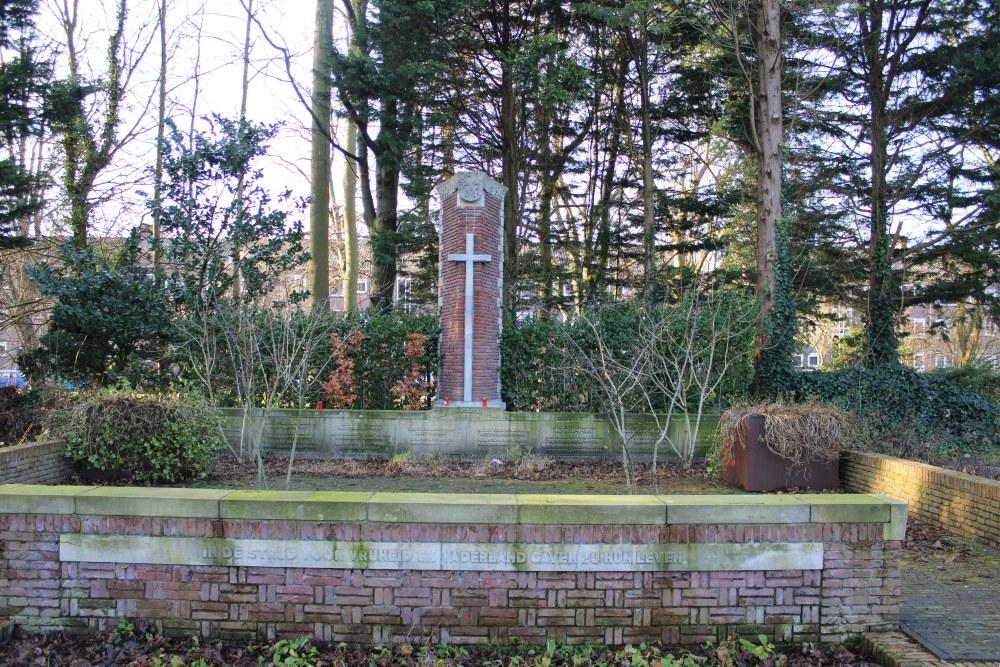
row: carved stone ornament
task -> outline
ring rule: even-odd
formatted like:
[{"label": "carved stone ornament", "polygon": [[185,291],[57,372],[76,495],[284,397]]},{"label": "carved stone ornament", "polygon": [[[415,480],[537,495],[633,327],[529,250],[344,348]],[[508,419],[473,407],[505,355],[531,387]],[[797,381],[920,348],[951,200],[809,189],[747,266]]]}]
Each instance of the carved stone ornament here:
[{"label": "carved stone ornament", "polygon": [[462,202],[470,204],[474,204],[480,202],[483,196],[483,179],[481,174],[477,173],[461,173],[456,176],[458,181],[457,186],[458,195]]}]

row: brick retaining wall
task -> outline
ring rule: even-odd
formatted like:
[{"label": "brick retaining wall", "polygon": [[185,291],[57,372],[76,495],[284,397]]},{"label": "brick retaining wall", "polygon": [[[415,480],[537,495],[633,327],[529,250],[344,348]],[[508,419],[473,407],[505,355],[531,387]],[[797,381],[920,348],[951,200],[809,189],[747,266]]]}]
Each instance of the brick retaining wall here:
[{"label": "brick retaining wall", "polygon": [[896,628],[899,614],[901,540],[905,532],[905,504],[871,495],[719,496],[570,496],[329,493],[7,486],[0,489],[0,610],[26,631],[90,632],[116,625],[121,618],[154,622],[162,632],[222,637],[311,635],[322,640],[381,643],[397,640],[467,642],[552,639],[618,644],[658,639],[669,644],[693,644],[728,634],[767,635],[780,642],[836,641],[861,632]]},{"label": "brick retaining wall", "polygon": [[0,484],[14,483],[27,484],[58,484],[68,479],[73,471],[73,464],[62,454],[66,444],[60,440],[48,440],[0,448]]},{"label": "brick retaining wall", "polygon": [[885,494],[907,502],[911,515],[936,526],[992,546],[1000,546],[1000,482],[909,460],[873,453],[845,452],[840,466],[844,489],[852,492]]}]

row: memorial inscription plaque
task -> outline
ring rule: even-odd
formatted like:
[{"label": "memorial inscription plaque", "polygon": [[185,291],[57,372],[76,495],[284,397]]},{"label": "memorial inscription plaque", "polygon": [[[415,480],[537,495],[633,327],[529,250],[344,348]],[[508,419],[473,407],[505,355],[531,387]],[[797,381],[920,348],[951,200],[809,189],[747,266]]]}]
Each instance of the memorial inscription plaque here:
[{"label": "memorial inscription plaque", "polygon": [[314,568],[468,571],[483,570],[516,571],[565,571],[580,572],[603,571],[705,571],[817,570],[822,568],[823,547],[822,543],[734,544],[543,544],[400,542],[349,542],[343,541],[240,539],[62,534],[60,540],[60,561],[81,562]]}]

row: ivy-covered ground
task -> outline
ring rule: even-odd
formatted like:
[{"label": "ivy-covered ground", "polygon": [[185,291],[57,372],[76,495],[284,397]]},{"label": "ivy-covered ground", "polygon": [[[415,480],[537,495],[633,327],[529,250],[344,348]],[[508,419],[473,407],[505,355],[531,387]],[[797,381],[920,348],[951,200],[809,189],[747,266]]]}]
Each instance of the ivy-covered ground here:
[{"label": "ivy-covered ground", "polygon": [[[266,482],[260,483],[256,463],[236,463],[228,456],[215,465],[210,477],[183,485],[219,488],[263,488],[305,490],[340,490],[476,493],[522,493],[619,494],[627,492],[621,465],[616,463],[565,463],[530,456],[517,463],[495,461],[460,463],[444,460],[428,460],[412,461],[407,458],[355,460],[343,459],[301,459],[294,462],[290,483],[286,486],[288,459],[267,458],[264,465]],[[636,464],[635,471],[639,493],[737,493],[739,489],[726,485],[702,462],[687,468],[677,465],[660,463],[656,468],[657,489],[654,489],[652,464]]]},{"label": "ivy-covered ground", "polygon": [[933,465],[994,480],[1000,480],[1000,448],[993,451],[978,453],[974,456],[970,454],[946,456],[928,457],[927,462]]},{"label": "ivy-covered ground", "polygon": [[122,622],[117,630],[87,639],[70,639],[59,637],[14,639],[0,649],[0,664],[22,667],[126,667],[248,667],[252,666],[297,667],[446,667],[472,666],[495,667],[652,667],[661,665],[665,667],[874,667],[874,663],[842,646],[819,648],[809,647],[780,651],[765,641],[729,641],[717,646],[706,646],[693,653],[669,649],[656,645],[616,647],[559,644],[551,641],[545,646],[520,645],[460,647],[440,644],[419,646],[403,643],[390,647],[368,647],[314,644],[305,639],[283,640],[263,645],[232,643],[205,642],[192,638],[164,638]]}]

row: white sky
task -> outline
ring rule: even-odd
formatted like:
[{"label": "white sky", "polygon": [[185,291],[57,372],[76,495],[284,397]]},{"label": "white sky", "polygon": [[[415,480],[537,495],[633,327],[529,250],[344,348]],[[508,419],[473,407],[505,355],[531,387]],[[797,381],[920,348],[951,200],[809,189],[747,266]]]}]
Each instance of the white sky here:
[{"label": "white sky", "polygon": [[[239,114],[242,68],[241,64],[246,15],[240,0],[169,0],[167,17],[168,35],[168,114],[185,133],[189,126],[196,93],[195,71],[198,75],[196,117],[217,113],[234,118]],[[136,52],[148,45],[139,63],[126,91],[120,135],[135,127],[138,136],[116,158],[103,177],[101,188],[120,190],[121,194],[110,198],[95,215],[95,233],[118,233],[142,221],[149,186],[143,170],[153,164],[157,108],[156,93],[160,51],[156,20],[158,0],[129,0],[126,39]],[[309,195],[309,115],[298,99],[286,73],[282,55],[265,41],[256,23],[251,28],[251,57],[247,118],[261,123],[284,122],[283,128],[271,144],[267,158],[261,161],[268,185],[275,192],[289,187],[297,198]],[[293,76],[308,100],[311,83],[314,0],[252,0],[256,17],[272,41],[289,49]],[[78,40],[83,70],[95,78],[103,77],[110,24],[114,21],[116,0],[79,0]],[[41,0],[37,26],[59,52],[57,76],[66,76],[65,34],[58,17],[73,0]],[[146,186],[121,186],[141,179],[147,181]],[[334,178],[339,182],[339,163]]]}]

